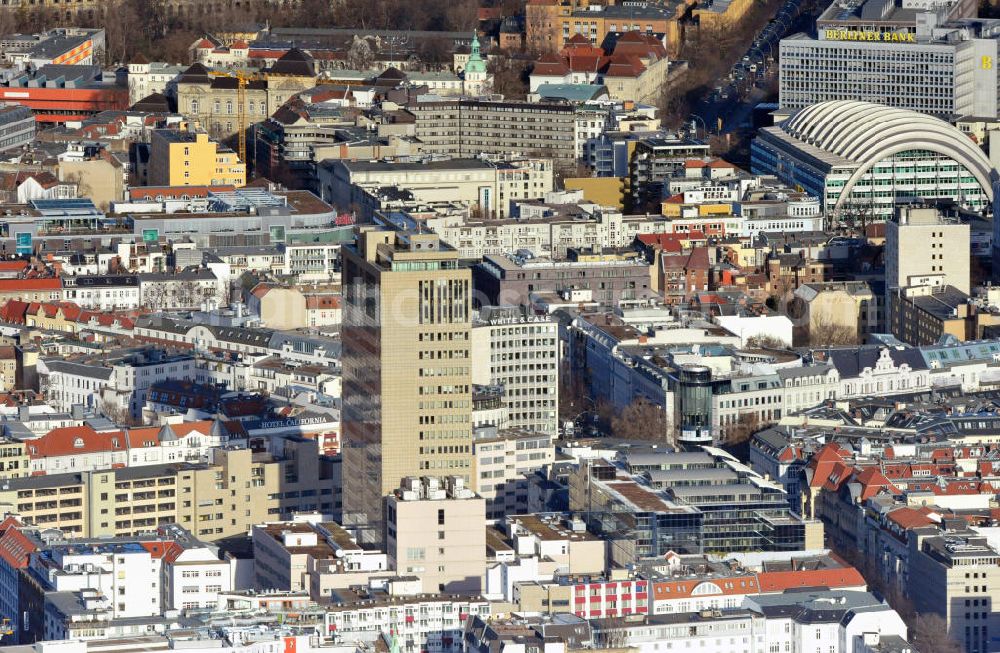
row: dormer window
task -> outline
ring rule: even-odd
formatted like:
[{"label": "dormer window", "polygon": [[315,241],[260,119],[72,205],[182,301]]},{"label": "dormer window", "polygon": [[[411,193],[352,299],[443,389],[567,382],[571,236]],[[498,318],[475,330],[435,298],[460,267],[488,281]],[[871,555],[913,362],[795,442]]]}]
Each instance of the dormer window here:
[{"label": "dormer window", "polygon": [[84,443],[83,439],[79,437],[75,439],[73,444],[74,448],[83,448],[84,444]]}]

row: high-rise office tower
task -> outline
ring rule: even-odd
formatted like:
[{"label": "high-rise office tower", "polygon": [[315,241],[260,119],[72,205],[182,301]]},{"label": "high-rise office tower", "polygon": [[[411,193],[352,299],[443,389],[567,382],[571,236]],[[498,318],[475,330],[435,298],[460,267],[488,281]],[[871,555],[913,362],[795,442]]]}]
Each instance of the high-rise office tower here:
[{"label": "high-rise office tower", "polygon": [[343,395],[342,432],[345,525],[358,527],[362,543],[381,543],[384,539],[384,499],[407,477],[458,475],[469,482],[474,472],[471,423],[471,273],[460,265],[457,251],[440,241],[437,235],[370,229],[359,232],[355,244],[343,247],[344,309],[342,329]]}]

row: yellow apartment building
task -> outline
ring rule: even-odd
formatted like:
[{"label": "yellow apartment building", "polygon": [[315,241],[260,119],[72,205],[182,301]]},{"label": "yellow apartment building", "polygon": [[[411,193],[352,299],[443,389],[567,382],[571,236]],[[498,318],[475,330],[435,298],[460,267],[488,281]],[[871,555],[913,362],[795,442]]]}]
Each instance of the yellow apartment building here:
[{"label": "yellow apartment building", "polygon": [[150,144],[149,175],[149,184],[155,186],[209,186],[225,185],[244,186],[246,182],[246,164],[240,161],[236,152],[211,140],[206,132],[189,127],[185,129],[163,129],[153,131]]},{"label": "yellow apartment building", "polygon": [[205,464],[165,464],[8,479],[0,489],[0,511],[14,513],[27,524],[59,529],[75,537],[124,537],[155,529],[160,525],[175,523],[182,525],[203,540],[210,541],[246,534],[254,524],[289,518],[296,512],[334,512],[338,482],[332,468],[333,462],[319,455],[315,440],[287,439],[281,456],[239,448],[219,448],[212,450],[211,461]]}]

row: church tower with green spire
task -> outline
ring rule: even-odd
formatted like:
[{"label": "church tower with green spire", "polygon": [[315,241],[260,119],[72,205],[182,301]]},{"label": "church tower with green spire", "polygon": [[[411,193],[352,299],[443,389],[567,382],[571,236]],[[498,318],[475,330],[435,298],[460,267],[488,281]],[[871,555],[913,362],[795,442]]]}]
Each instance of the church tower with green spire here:
[{"label": "church tower with green spire", "polygon": [[467,95],[479,95],[485,92],[488,79],[486,61],[484,61],[481,55],[478,35],[474,33],[471,48],[470,56],[464,70],[464,93]]}]

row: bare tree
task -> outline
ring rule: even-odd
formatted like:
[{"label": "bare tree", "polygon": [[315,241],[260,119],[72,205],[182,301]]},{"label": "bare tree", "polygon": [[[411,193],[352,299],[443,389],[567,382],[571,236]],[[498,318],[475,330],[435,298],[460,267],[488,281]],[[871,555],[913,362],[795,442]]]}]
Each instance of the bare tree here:
[{"label": "bare tree", "polygon": [[643,398],[637,398],[622,411],[611,420],[611,430],[615,437],[626,439],[662,442],[667,440],[667,431],[664,410]]},{"label": "bare tree", "polygon": [[762,429],[763,425],[757,413],[744,413],[738,416],[736,424],[724,428],[724,434],[723,438],[726,445],[731,446],[739,445],[749,441],[750,437],[755,433]]},{"label": "bare tree", "polygon": [[435,38],[422,39],[416,47],[416,53],[421,63],[425,69],[434,70],[439,70],[443,67],[449,66],[451,62],[453,51],[448,40],[440,37],[433,37]]},{"label": "bare tree", "polygon": [[556,42],[557,34],[547,7],[543,5],[534,5],[528,4],[525,8],[525,32],[526,36],[525,43],[527,50],[533,54],[538,55],[555,51],[559,48]]},{"label": "bare tree", "polygon": [[478,24],[478,17],[479,3],[475,0],[454,0],[445,8],[445,16],[447,29],[454,31],[470,31],[475,30]]},{"label": "bare tree", "polygon": [[168,308],[168,298],[164,283],[154,283],[145,285],[142,290],[142,294],[144,307],[152,311],[159,311]]},{"label": "bare tree", "polygon": [[129,410],[106,398],[103,398],[100,403],[99,410],[103,415],[117,425],[126,426],[133,425],[135,421]]},{"label": "bare tree", "polygon": [[586,383],[580,370],[573,372],[565,365],[560,374],[559,397],[559,407],[560,417],[565,420],[572,419],[582,413],[595,406],[594,402],[588,397]]},{"label": "bare tree", "polygon": [[628,641],[625,618],[619,617],[611,617],[603,620],[598,638],[599,648],[606,649],[618,649],[624,647]]},{"label": "bare tree", "polygon": [[938,653],[962,653],[963,648],[948,632],[947,621],[936,613],[919,613],[914,618],[910,636],[913,644],[917,650]]},{"label": "bare tree", "polygon": [[295,23],[299,25],[307,25],[314,26],[329,25],[334,23],[334,19],[332,3],[327,0],[300,0],[296,15]]},{"label": "bare tree", "polygon": [[556,188],[565,188],[565,180],[573,178],[589,178],[593,176],[593,171],[586,163],[580,162],[575,162],[571,163],[567,162],[559,165],[556,165],[553,172],[554,181]]},{"label": "bare tree", "polygon": [[188,28],[178,27],[174,28],[163,38],[151,44],[151,50],[148,56],[152,60],[164,61],[174,63],[189,63],[192,58],[191,44],[199,36],[199,32]]},{"label": "bare tree", "polygon": [[6,35],[14,33],[17,29],[17,17],[15,13],[9,9],[5,8],[0,9],[0,35]]},{"label": "bare tree", "polygon": [[487,70],[492,79],[492,91],[509,99],[522,99],[526,96],[528,87],[525,80],[526,76],[525,62],[511,57],[505,54],[499,54],[490,58],[487,64]]},{"label": "bare tree", "polygon": [[365,71],[373,65],[375,53],[372,46],[366,38],[356,38],[347,52],[347,60],[352,69]]},{"label": "bare tree", "polygon": [[845,325],[833,323],[832,321],[825,320],[809,328],[809,343],[813,346],[833,346],[854,345],[858,344],[858,337],[856,332]]},{"label": "bare tree", "polygon": [[140,18],[134,3],[130,0],[101,0],[95,12],[99,22],[105,29],[105,64],[127,63],[137,51],[140,44],[140,38],[143,34],[144,20]]},{"label": "bare tree", "polygon": [[758,335],[748,338],[746,344],[748,348],[782,349],[786,349],[787,345],[783,341],[776,337],[768,335]]}]

